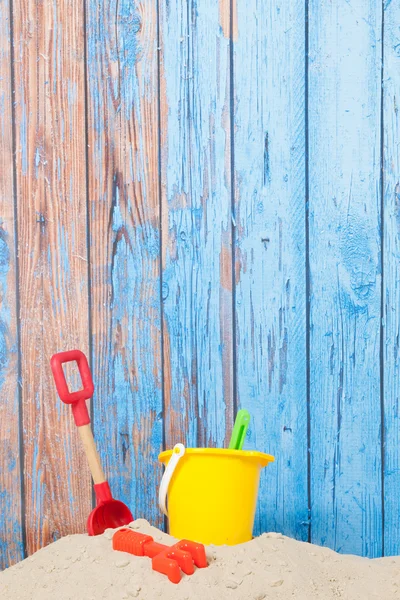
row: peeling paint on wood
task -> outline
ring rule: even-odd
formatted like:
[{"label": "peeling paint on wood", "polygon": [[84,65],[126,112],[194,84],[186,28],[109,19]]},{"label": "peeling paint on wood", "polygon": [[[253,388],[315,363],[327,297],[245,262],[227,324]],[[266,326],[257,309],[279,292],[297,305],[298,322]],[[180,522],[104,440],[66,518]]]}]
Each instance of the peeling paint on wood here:
[{"label": "peeling paint on wood", "polygon": [[272,453],[278,460],[262,476],[255,532],[282,531],[305,541],[308,537],[307,466],[306,344],[305,249],[305,122],[304,79],[304,3],[284,4],[278,2],[266,3],[259,0],[238,0],[239,36],[234,48],[235,176],[237,187],[236,208],[236,300],[238,397],[240,406],[249,410],[253,419],[245,447]]},{"label": "peeling paint on wood", "polygon": [[[219,6],[220,24],[224,37],[228,39],[232,39],[233,41],[237,41],[238,36],[237,13],[237,0],[219,0]],[[232,14],[230,13],[232,8]]]},{"label": "peeling paint on wood", "polygon": [[77,347],[87,352],[88,333],[87,290],[87,264],[76,257],[86,257],[86,217],[84,111],[84,62],[83,11],[80,3],[72,5],[66,0],[57,3],[47,0],[43,2],[17,0],[14,4],[15,99],[16,121],[16,163],[21,341],[24,462],[25,510],[27,549],[29,554],[64,534],[85,531],[85,522],[91,506],[90,478],[69,407],[62,405],[56,393],[49,365],[50,356],[55,352]]},{"label": "peeling paint on wood", "polygon": [[2,0],[0,4],[0,570],[24,558],[21,505],[22,494],[19,453],[20,449],[19,429],[18,354],[16,291],[15,223],[14,218],[13,153],[12,116],[11,47],[10,14],[10,4]]},{"label": "peeling paint on wood", "polygon": [[163,285],[169,288],[164,301],[164,329],[169,342],[165,358],[165,436],[167,448],[180,441],[189,446],[220,446],[227,443],[227,436],[232,424],[232,337],[231,332],[232,312],[230,283],[231,279],[230,240],[231,221],[230,206],[230,149],[229,114],[230,106],[229,83],[229,46],[220,29],[218,6],[213,2],[175,0],[168,3],[168,10],[161,2],[160,7],[162,71],[162,95],[164,99],[161,115],[162,146],[163,220]]},{"label": "peeling paint on wood", "polygon": [[354,552],[372,557],[380,555],[382,550],[381,444],[380,370],[381,275],[380,252],[380,131],[381,39],[381,5],[372,0],[361,5],[356,1],[343,4],[339,12],[334,4],[311,1],[309,20],[309,153],[310,185],[309,214],[310,240],[310,310],[311,516],[312,541],[345,552]]},{"label": "peeling paint on wood", "polygon": [[400,152],[399,144],[400,136],[400,118],[398,108],[400,97],[400,4],[387,2],[384,17],[384,30],[383,107],[383,146],[384,152],[383,175],[384,224],[383,239],[383,303],[384,307],[383,318],[383,360],[384,374],[383,391],[384,413],[384,507],[385,515],[384,538],[384,555],[400,555],[399,517],[400,513],[400,422],[399,418],[400,402],[400,301],[399,291],[400,271]]},{"label": "peeling paint on wood", "polygon": [[[88,353],[90,334],[95,385],[94,430],[114,495],[130,505],[136,517],[144,516],[159,526],[163,521],[156,502],[161,469],[156,463],[159,450],[180,440],[190,445],[227,445],[236,405],[250,409],[253,420],[245,446],[274,453],[278,461],[263,473],[255,533],[271,529],[347,552],[373,556],[399,554],[399,309],[400,161],[399,157],[400,39],[398,3],[350,0],[340,6],[323,1],[285,3],[256,0],[167,0],[108,0],[104,3],[86,2],[86,32],[82,1],[13,0],[13,40],[9,0],[0,0],[0,447],[0,546],[0,569],[22,558],[25,528],[28,553],[66,533],[83,531],[91,503],[90,477],[69,410],[57,399],[49,368],[49,358],[54,351],[77,347]],[[77,386],[76,374],[69,372],[71,384]],[[13,174],[13,126],[16,168]]]},{"label": "peeling paint on wood", "polygon": [[157,503],[157,491],[161,476],[161,466],[157,467],[157,457],[162,448],[163,423],[162,404],[160,286],[159,262],[160,246],[158,171],[157,59],[157,17],[155,0],[140,2],[111,0],[103,4],[89,3],[87,23],[89,86],[89,178],[92,300],[91,307],[93,330],[93,373],[97,385],[94,400],[94,424],[100,452],[114,496],[127,504],[136,518],[144,517],[157,526],[163,522]]}]

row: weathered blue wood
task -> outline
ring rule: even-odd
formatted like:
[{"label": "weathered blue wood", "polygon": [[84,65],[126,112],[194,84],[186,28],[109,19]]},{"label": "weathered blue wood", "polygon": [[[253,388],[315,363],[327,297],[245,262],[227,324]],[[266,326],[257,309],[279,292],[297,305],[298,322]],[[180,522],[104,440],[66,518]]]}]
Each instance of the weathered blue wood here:
[{"label": "weathered blue wood", "polygon": [[24,557],[22,530],[20,463],[19,458],[20,448],[19,429],[18,366],[16,290],[16,268],[13,171],[12,100],[10,6],[8,0],[0,0],[0,7],[0,570],[17,562]]},{"label": "weathered blue wood", "polygon": [[172,0],[168,3],[160,2],[160,13],[162,188],[163,297],[164,319],[165,440],[168,448],[179,441],[189,446],[225,445],[232,422],[232,307],[230,157],[230,130],[229,41],[226,37],[226,21],[220,15],[229,16],[229,2],[221,2],[221,8],[212,0],[196,1]]},{"label": "weathered blue wood", "polygon": [[[87,278],[90,267],[95,433],[114,495],[130,505],[134,514],[162,524],[156,498],[161,469],[156,466],[165,431],[165,444],[227,445],[233,414],[233,378],[237,378],[238,404],[251,412],[253,420],[246,446],[274,453],[278,461],[263,473],[255,533],[272,528],[305,540],[308,536],[307,439],[310,434],[311,541],[344,551],[374,556],[400,553],[399,382],[399,188],[400,6],[395,0],[384,1],[383,130],[384,137],[383,214],[380,210],[382,5],[374,0],[310,1],[307,23],[304,3],[251,0],[87,1],[89,212],[90,248],[86,238],[85,109],[83,3],[14,0],[15,84],[12,96],[9,3],[0,0],[0,569],[23,557],[22,512],[27,524],[27,545],[30,552],[61,535],[83,529],[91,501],[89,475],[70,413],[56,396],[47,361],[52,352],[76,346],[88,351]],[[22,433],[25,495],[22,499],[20,476],[15,228],[17,232],[20,277]],[[310,387],[307,391],[306,292],[310,288]],[[16,191],[13,187],[12,98],[15,103]],[[383,383],[384,441],[381,445],[381,387]],[[309,190],[306,181],[306,136],[309,141]],[[164,365],[161,350],[162,332],[161,297],[164,309]],[[383,290],[383,343],[381,347],[381,285]],[[234,161],[235,191],[231,191],[231,157]],[[159,140],[161,144],[161,196],[159,188]],[[233,340],[236,334],[237,361],[234,365]],[[233,36],[233,56],[229,56],[229,35]],[[311,420],[307,432],[307,395]],[[233,60],[233,90],[229,60]],[[165,405],[163,424],[163,369]],[[15,223],[13,196],[17,199]]]},{"label": "weathered blue wood", "polygon": [[252,425],[246,447],[273,453],[277,462],[267,468],[262,477],[255,531],[277,530],[303,540],[308,538],[306,348],[305,240],[305,122],[304,77],[304,2],[289,3],[237,0],[237,41],[234,45],[235,161],[236,200],[235,205],[236,320],[238,393],[240,406],[249,410],[252,415]]},{"label": "weathered blue wood", "polygon": [[161,524],[162,520],[157,501],[157,491],[162,469],[157,466],[157,457],[162,448],[162,402],[160,280],[159,276],[160,244],[158,156],[157,55],[157,17],[155,0],[148,0],[139,4],[126,0],[110,0],[102,3],[89,2],[87,17],[88,63],[90,243],[91,247],[91,296],[93,371],[96,388],[94,399],[94,429],[100,453],[114,496],[129,505],[135,517],[145,517],[155,524]]},{"label": "weathered blue wood", "polygon": [[383,361],[384,367],[384,413],[385,421],[384,444],[384,509],[385,513],[384,534],[384,555],[398,555],[400,551],[400,534],[399,527],[400,505],[400,422],[399,418],[400,400],[400,299],[399,291],[400,269],[400,120],[399,112],[400,96],[400,3],[386,0],[384,16],[384,31],[383,108],[383,146],[384,152],[383,175],[384,220],[383,272],[384,283],[383,287],[384,309],[383,321],[384,327]]},{"label": "weathered blue wood", "polygon": [[380,359],[381,276],[380,203],[380,103],[381,65],[381,5],[373,0],[365,2],[354,0],[339,4],[317,0],[311,0],[309,10],[309,180],[310,348],[311,478],[311,525],[312,541],[338,550],[372,557],[381,555],[382,541]]}]

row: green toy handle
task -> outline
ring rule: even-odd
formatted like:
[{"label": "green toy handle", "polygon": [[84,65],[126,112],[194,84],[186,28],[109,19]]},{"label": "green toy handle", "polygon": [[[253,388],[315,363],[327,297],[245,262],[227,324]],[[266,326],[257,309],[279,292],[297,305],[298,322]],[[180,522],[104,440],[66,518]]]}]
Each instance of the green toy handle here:
[{"label": "green toy handle", "polygon": [[238,411],[235,421],[229,445],[229,449],[237,450],[241,450],[243,446],[248,427],[250,422],[250,415],[248,411],[244,409]]}]

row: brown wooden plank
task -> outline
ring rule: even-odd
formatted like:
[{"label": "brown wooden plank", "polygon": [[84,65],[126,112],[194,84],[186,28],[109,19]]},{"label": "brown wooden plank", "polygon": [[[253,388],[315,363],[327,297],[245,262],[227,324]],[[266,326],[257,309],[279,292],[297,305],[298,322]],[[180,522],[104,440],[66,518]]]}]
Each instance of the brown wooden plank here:
[{"label": "brown wooden plank", "polygon": [[88,4],[89,138],[89,168],[93,345],[93,368],[97,389],[94,400],[95,432],[107,475],[114,495],[129,505],[135,517],[145,517],[155,524],[162,524],[162,519],[157,503],[157,489],[162,472],[156,457],[162,448],[162,395],[159,251],[160,237],[159,224],[157,61],[157,25],[156,0],[147,0],[137,3],[108,1]]},{"label": "brown wooden plank", "polygon": [[13,170],[11,51],[10,6],[8,0],[3,0],[0,4],[0,570],[23,558],[20,467],[19,458],[19,422],[18,369],[16,294],[16,274]]},{"label": "brown wooden plank", "polygon": [[54,352],[75,347],[88,351],[88,337],[86,226],[84,82],[84,21],[83,4],[62,0],[58,2],[27,0],[16,0],[14,8],[17,193],[19,247],[23,421],[27,541],[28,552],[32,552],[61,535],[84,530],[86,518],[91,506],[90,479],[69,409],[57,399],[48,360]]}]

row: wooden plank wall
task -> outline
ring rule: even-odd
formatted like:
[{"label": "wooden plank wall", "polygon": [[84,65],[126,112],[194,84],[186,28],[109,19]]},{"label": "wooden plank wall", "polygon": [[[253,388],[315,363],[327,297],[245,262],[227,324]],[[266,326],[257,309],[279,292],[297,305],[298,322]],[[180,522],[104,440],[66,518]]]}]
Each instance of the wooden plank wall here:
[{"label": "wooden plank wall", "polygon": [[0,369],[0,569],[21,560],[24,555],[24,532],[22,511],[23,493],[20,456],[21,446],[21,407],[18,381],[20,371],[18,345],[17,299],[16,224],[14,205],[15,184],[13,174],[13,140],[12,73],[11,8],[9,2],[3,0],[0,4],[0,249],[0,330],[1,334]]},{"label": "wooden plank wall", "polygon": [[97,384],[94,412],[94,428],[100,451],[115,497],[134,506],[135,515],[144,515],[160,525],[161,519],[157,504],[157,486],[162,471],[155,467],[163,440],[162,415],[161,318],[160,302],[160,233],[158,165],[158,110],[157,13],[155,0],[148,0],[137,5],[129,1],[117,2],[112,0],[99,4],[89,2],[87,18],[88,118],[88,173],[90,272],[93,376]]},{"label": "wooden plank wall", "polygon": [[[233,415],[232,388],[232,275],[231,240],[230,85],[229,30],[224,30],[220,22],[221,12],[213,0],[196,3],[185,0],[174,0],[168,3],[160,3],[160,99],[162,210],[162,273],[165,397],[165,443],[168,448],[182,440],[189,446],[220,446],[228,443],[227,434],[231,427]],[[229,3],[225,4],[222,12],[229,11]]]},{"label": "wooden plank wall", "polygon": [[[310,334],[311,496],[311,539],[346,552],[376,556],[382,553],[382,487],[380,386],[381,382],[380,348],[381,322],[381,199],[380,162],[382,7],[374,1],[348,3],[338,11],[336,5],[315,1],[310,2],[308,20],[309,68],[308,88],[309,162],[309,221]],[[353,473],[363,473],[363,478],[355,478]]]},{"label": "wooden plank wall", "polygon": [[194,0],[0,1],[0,569],[63,535],[83,530],[92,502],[90,479],[70,412],[56,397],[48,366],[53,352],[78,346],[90,357],[96,388],[91,407],[94,431],[114,495],[130,505],[135,516],[163,525],[156,499],[161,470],[157,464],[158,451],[179,441],[196,446],[227,446],[236,409],[246,406],[253,416],[246,447],[272,452],[278,460],[262,474],[255,533],[270,529],[342,551],[374,556],[399,554],[399,418],[399,189],[400,7],[398,1],[350,0],[339,8],[329,1]]},{"label": "wooden plank wall", "polygon": [[252,447],[267,448],[275,455],[286,457],[274,473],[263,472],[261,487],[262,499],[256,521],[256,531],[275,530],[291,531],[299,539],[308,540],[306,331],[305,240],[305,178],[304,3],[299,1],[283,5],[279,2],[268,4],[260,0],[238,2],[237,21],[240,25],[234,47],[234,86],[235,254],[236,290],[235,307],[238,401],[251,412],[253,417],[249,443]]},{"label": "wooden plank wall", "polygon": [[383,240],[382,253],[384,258],[382,273],[383,282],[382,313],[384,326],[382,356],[384,368],[382,372],[382,389],[384,400],[384,475],[383,486],[385,515],[384,522],[384,554],[395,555],[400,553],[399,537],[396,533],[400,508],[399,488],[400,484],[400,429],[399,425],[400,393],[400,316],[398,308],[400,303],[399,289],[400,267],[400,123],[399,109],[400,89],[400,3],[387,0],[385,4],[382,51],[383,55],[382,120],[383,167],[382,174],[382,220]]},{"label": "wooden plank wall", "polygon": [[23,466],[23,513],[27,553],[32,552],[69,531],[81,531],[91,504],[90,481],[69,408],[56,400],[52,378],[49,369],[49,357],[60,348],[80,347],[86,353],[88,348],[88,294],[86,226],[85,159],[84,61],[83,6],[64,0],[58,3],[30,0],[13,3],[15,135],[15,155],[16,205],[19,270],[18,275],[21,371]]}]

